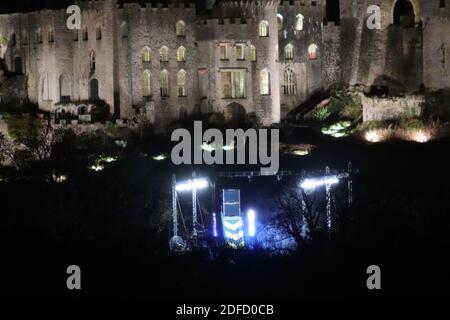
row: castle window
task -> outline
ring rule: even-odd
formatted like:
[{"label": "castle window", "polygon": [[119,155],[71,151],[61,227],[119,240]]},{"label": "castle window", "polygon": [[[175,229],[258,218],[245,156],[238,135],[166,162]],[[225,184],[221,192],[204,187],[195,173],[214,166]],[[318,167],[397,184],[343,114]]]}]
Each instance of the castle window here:
[{"label": "castle window", "polygon": [[182,46],[178,48],[177,53],[177,61],[180,62],[185,62],[186,60],[186,56],[185,58],[186,52],[186,51],[185,47]]},{"label": "castle window", "polygon": [[221,60],[228,60],[229,58],[228,50],[229,44],[227,43],[221,43],[220,45],[219,43],[220,59]]},{"label": "castle window", "polygon": [[340,22],[340,0],[326,0],[326,8],[325,13],[326,11],[325,24],[329,22],[334,22],[337,26]]},{"label": "castle window", "polygon": [[69,79],[66,75],[62,74],[60,77],[59,81],[60,89],[60,102],[70,102],[71,98],[71,88],[70,77]]},{"label": "castle window", "polygon": [[36,32],[36,43],[41,44],[43,42],[42,35],[42,31],[39,27]]},{"label": "castle window", "polygon": [[12,35],[11,33],[10,40],[10,45],[13,47],[17,46],[16,45],[16,35],[14,32]]},{"label": "castle window", "polygon": [[168,62],[169,60],[169,55],[168,48],[165,46],[164,46],[160,48],[160,62]]},{"label": "castle window", "polygon": [[121,37],[123,38],[127,38],[128,36],[128,24],[126,22],[122,22],[121,27]]},{"label": "castle window", "polygon": [[186,73],[184,70],[180,70],[177,75],[177,80],[178,96],[181,97],[186,97]]},{"label": "castle window", "polygon": [[311,44],[308,48],[308,59],[311,60],[316,60],[318,57],[317,51],[318,49],[317,45],[313,44]]},{"label": "castle window", "polygon": [[239,60],[245,60],[245,44],[236,44],[236,59]]},{"label": "castle window", "polygon": [[51,100],[50,89],[51,88],[50,86],[49,79],[47,74],[43,74],[41,78],[41,86],[40,93],[42,102],[43,101],[49,101]]},{"label": "castle window", "polygon": [[277,22],[278,30],[279,32],[283,30],[283,23],[284,19],[282,15],[281,14],[277,14]]},{"label": "castle window", "polygon": [[267,69],[263,69],[260,74],[260,94],[263,95],[270,95],[270,74],[268,70]]},{"label": "castle window", "polygon": [[22,41],[23,45],[28,45],[28,36],[26,32],[24,32],[22,37]]},{"label": "castle window", "polygon": [[19,56],[17,56],[14,60],[14,69],[15,73],[19,74],[23,74],[23,62],[21,57]]},{"label": "castle window", "polygon": [[169,74],[167,70],[162,70],[160,76],[160,91],[161,97],[169,97]]},{"label": "castle window", "polygon": [[92,51],[90,55],[90,68],[91,72],[95,71],[96,69],[96,56],[94,51]]},{"label": "castle window", "polygon": [[74,41],[78,41],[79,39],[79,33],[77,29],[73,31],[73,39]]},{"label": "castle window", "polygon": [[294,57],[293,50],[294,49],[292,44],[288,44],[287,46],[286,44],[285,51],[285,60],[293,60]]},{"label": "castle window", "polygon": [[145,70],[143,73],[142,80],[142,91],[143,97],[148,97],[152,96],[151,83],[151,73],[149,70]]},{"label": "castle window", "polygon": [[49,43],[53,43],[54,41],[54,29],[50,28],[48,34],[48,41]]},{"label": "castle window", "polygon": [[100,26],[98,26],[96,30],[96,38],[97,40],[101,40],[102,38],[102,30]]},{"label": "castle window", "polygon": [[304,27],[304,16],[302,14],[298,14],[296,17],[296,23],[295,27],[297,31],[302,31]]},{"label": "castle window", "polygon": [[82,38],[83,36],[83,41],[87,41],[88,39],[88,30],[86,26],[84,28],[83,26],[82,36],[83,34]]},{"label": "castle window", "polygon": [[445,8],[446,6],[446,0],[440,0],[439,8]]},{"label": "castle window", "polygon": [[253,45],[251,45],[251,60],[252,62],[256,62],[257,60],[257,50],[255,46]]},{"label": "castle window", "polygon": [[295,95],[296,93],[296,84],[295,73],[290,69],[286,69],[283,76],[283,87],[284,95]]},{"label": "castle window", "polygon": [[268,37],[269,35],[269,23],[266,21],[264,20],[259,23],[259,36],[262,37]]},{"label": "castle window", "polygon": [[278,62],[279,60],[279,47],[277,44],[275,47],[275,61]]},{"label": "castle window", "polygon": [[222,71],[221,74],[222,96],[225,99],[241,98],[245,98],[245,74],[244,70],[233,70],[231,71]]},{"label": "castle window", "polygon": [[415,23],[415,17],[414,8],[412,4],[409,0],[399,0],[395,3],[394,12],[393,23],[404,28],[410,28],[414,27]]},{"label": "castle window", "polygon": [[142,51],[142,62],[146,63],[151,62],[151,49],[148,47],[144,47]]},{"label": "castle window", "polygon": [[186,35],[186,27],[184,21],[181,21],[181,20],[176,23],[176,35],[179,37],[185,37]]}]

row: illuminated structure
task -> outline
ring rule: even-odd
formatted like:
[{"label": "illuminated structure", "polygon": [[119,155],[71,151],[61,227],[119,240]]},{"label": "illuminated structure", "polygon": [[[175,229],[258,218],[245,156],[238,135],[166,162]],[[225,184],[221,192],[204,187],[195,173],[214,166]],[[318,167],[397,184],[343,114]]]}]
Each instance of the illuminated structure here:
[{"label": "illuminated structure", "polygon": [[224,237],[228,244],[234,247],[243,246],[245,245],[244,232],[244,221],[242,217],[241,211],[240,198],[240,190],[223,190],[223,204],[222,221]]}]

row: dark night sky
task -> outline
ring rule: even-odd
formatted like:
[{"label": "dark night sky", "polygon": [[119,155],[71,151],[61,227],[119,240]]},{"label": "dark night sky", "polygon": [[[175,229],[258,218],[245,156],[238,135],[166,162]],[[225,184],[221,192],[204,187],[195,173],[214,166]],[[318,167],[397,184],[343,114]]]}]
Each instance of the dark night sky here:
[{"label": "dark night sky", "polygon": [[[69,5],[74,3],[74,0],[0,0],[0,13],[21,12],[31,11],[39,9],[50,8],[64,8]],[[197,2],[197,5],[201,7],[201,5],[207,0],[191,0],[191,2]],[[122,2],[140,2],[139,0],[119,0]],[[141,2],[153,2],[153,1],[149,0],[145,0]],[[154,2],[164,2],[164,0],[154,1]]]}]

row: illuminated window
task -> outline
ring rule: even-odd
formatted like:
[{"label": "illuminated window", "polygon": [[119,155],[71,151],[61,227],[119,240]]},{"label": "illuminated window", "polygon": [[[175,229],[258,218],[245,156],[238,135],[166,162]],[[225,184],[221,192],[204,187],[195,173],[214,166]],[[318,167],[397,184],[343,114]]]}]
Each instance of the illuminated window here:
[{"label": "illuminated window", "polygon": [[262,37],[268,37],[269,35],[269,23],[266,21],[261,21],[259,25],[259,36]]},{"label": "illuminated window", "polygon": [[51,100],[50,87],[51,89],[49,78],[47,74],[43,74],[41,77],[41,91],[40,89],[41,99],[43,101],[47,101]]},{"label": "illuminated window", "polygon": [[164,46],[160,48],[160,61],[163,62],[167,62],[169,61],[169,57],[168,48],[165,46]]},{"label": "illuminated window", "polygon": [[186,97],[186,73],[184,70],[180,70],[177,75],[177,80],[178,96],[181,97]]},{"label": "illuminated window", "polygon": [[268,70],[267,69],[263,69],[260,74],[260,94],[263,95],[270,95],[270,74]]},{"label": "illuminated window", "polygon": [[126,22],[122,22],[121,27],[121,34],[122,38],[127,38],[128,36],[128,24]]},{"label": "illuminated window", "polygon": [[283,20],[284,20],[282,15],[281,14],[277,14],[277,22],[278,30],[279,32],[283,30]]},{"label": "illuminated window", "polygon": [[228,50],[229,44],[227,43],[221,43],[220,45],[219,43],[220,59],[221,60],[228,60],[229,58]]},{"label": "illuminated window", "polygon": [[228,71],[222,71],[221,74],[222,96],[224,99],[239,98],[245,98],[245,93],[246,89],[245,82],[245,74],[244,70],[232,70]]},{"label": "illuminated window", "polygon": [[177,53],[177,61],[180,62],[185,62],[186,60],[186,56],[185,58],[186,52],[186,51],[185,47],[182,46],[178,48]]},{"label": "illuminated window", "polygon": [[309,60],[316,60],[317,58],[317,52],[318,48],[317,45],[313,44],[311,44],[308,48],[308,56]]},{"label": "illuminated window", "polygon": [[146,63],[151,62],[151,49],[148,47],[144,47],[144,49],[142,51],[142,61]]},{"label": "illuminated window", "polygon": [[167,70],[162,70],[160,76],[160,91],[161,97],[169,97],[169,74]]},{"label": "illuminated window", "polygon": [[285,60],[293,60],[294,55],[293,54],[293,46],[292,44],[288,44],[287,46],[286,44],[285,51]]},{"label": "illuminated window", "polygon": [[187,34],[186,33],[185,23],[181,20],[176,23],[176,35],[179,37],[183,37]]},{"label": "illuminated window", "polygon": [[257,60],[257,50],[255,46],[253,45],[251,45],[251,58],[252,62],[256,62]]},{"label": "illuminated window", "polygon": [[295,26],[297,31],[302,31],[304,26],[304,16],[302,14],[298,14],[296,17],[296,26]]},{"label": "illuminated window", "polygon": [[296,84],[295,73],[290,69],[286,69],[283,76],[283,90],[285,95],[295,95],[296,93]]},{"label": "illuminated window", "polygon": [[142,91],[143,97],[148,97],[152,96],[151,83],[151,72],[148,70],[144,70],[142,78]]},{"label": "illuminated window", "polygon": [[236,44],[236,59],[239,60],[245,60],[245,44]]}]

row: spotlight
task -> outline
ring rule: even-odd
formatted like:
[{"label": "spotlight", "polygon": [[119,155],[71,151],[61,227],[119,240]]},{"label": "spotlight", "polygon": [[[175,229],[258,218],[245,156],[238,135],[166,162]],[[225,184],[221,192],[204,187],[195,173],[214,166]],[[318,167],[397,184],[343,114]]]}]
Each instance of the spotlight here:
[{"label": "spotlight", "polygon": [[301,184],[301,188],[308,190],[312,190],[325,185],[333,185],[339,183],[339,180],[337,176],[325,176],[327,177],[317,178],[312,178],[304,180]]},{"label": "spotlight", "polygon": [[192,180],[189,180],[185,182],[180,183],[176,185],[176,191],[180,192],[191,191],[194,189],[203,189],[207,187],[208,185],[208,181],[205,179],[196,179]]},{"label": "spotlight", "polygon": [[248,226],[248,236],[250,237],[254,237],[256,234],[256,215],[255,211],[250,209],[247,214]]}]

